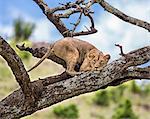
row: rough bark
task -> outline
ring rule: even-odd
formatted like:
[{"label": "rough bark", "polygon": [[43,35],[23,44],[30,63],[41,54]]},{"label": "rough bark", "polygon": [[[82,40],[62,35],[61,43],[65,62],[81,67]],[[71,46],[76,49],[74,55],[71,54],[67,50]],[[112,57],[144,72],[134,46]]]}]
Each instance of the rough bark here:
[{"label": "rough bark", "polygon": [[[150,79],[150,67],[140,68],[133,67],[131,66],[135,66],[146,63],[146,62],[150,61],[150,46],[145,47],[128,53],[120,58],[107,65],[104,69],[100,71],[86,72],[80,74],[73,77],[64,72],[64,73],[57,76],[45,78],[46,79],[40,79],[31,83],[30,86],[32,87],[36,100],[34,101],[34,105],[26,105],[25,103],[26,101],[24,92],[20,89],[19,89],[15,91],[0,102],[0,118],[7,119],[19,118],[24,116],[29,115],[39,110],[57,103],[72,97],[82,94],[94,91],[111,86],[118,85],[129,80],[136,79]],[[13,70],[14,67],[11,64],[10,66]],[[0,45],[1,48],[4,45]],[[4,54],[7,55],[9,54]],[[16,59],[11,59],[14,60]]]},{"label": "rough bark", "polygon": [[28,99],[28,103],[30,103],[34,102],[35,98],[30,85],[30,80],[29,75],[28,75],[26,70],[25,69],[23,64],[21,60],[15,52],[4,39],[0,36],[0,54],[7,62],[13,73],[15,77],[17,82],[18,82],[23,92],[26,99],[27,101]]}]

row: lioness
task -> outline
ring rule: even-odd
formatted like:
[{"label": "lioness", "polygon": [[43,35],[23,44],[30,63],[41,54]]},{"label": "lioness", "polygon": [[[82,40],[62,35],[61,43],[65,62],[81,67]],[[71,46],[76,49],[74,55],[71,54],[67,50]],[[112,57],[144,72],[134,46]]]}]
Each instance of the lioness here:
[{"label": "lioness", "polygon": [[67,66],[66,71],[71,74],[76,74],[75,67],[76,65],[81,64],[79,71],[88,71],[98,69],[100,69],[105,66],[110,58],[110,55],[105,55],[94,46],[91,44],[85,41],[80,40],[75,38],[70,37],[66,37],[66,38],[61,39],[57,41],[52,45],[54,46],[49,47],[49,48],[45,55],[30,69],[27,71],[29,72],[35,68],[40,64],[52,53],[53,53],[58,57],[64,60],[65,61]]},{"label": "lioness", "polygon": [[93,49],[88,52],[90,53],[87,53],[87,55],[84,60],[80,68],[80,71],[87,71],[100,70],[104,68],[107,64],[110,58],[110,55],[109,54],[105,55],[101,52],[96,49]]}]

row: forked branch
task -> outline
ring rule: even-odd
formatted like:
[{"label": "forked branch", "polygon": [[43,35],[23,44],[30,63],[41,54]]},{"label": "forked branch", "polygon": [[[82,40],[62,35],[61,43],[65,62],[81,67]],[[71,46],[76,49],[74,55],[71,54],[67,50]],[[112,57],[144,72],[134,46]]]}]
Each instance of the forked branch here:
[{"label": "forked branch", "polygon": [[[47,17],[55,26],[64,37],[70,37],[83,35],[87,35],[92,34],[97,32],[97,31],[94,26],[94,21],[91,15],[90,14],[94,13],[90,10],[90,6],[93,4],[91,2],[87,3],[84,3],[84,0],[79,0],[75,2],[69,2],[65,4],[61,4],[61,6],[53,8],[49,8],[47,4],[42,0],[34,0],[37,4],[42,10],[43,12]],[[80,23],[81,20],[78,20],[74,28],[72,29],[68,29],[62,21],[61,19],[64,18],[68,18],[73,14],[75,13],[80,13],[81,17],[84,14],[86,16],[90,19],[91,23],[90,30],[85,31],[81,31],[77,32],[76,29],[76,28]],[[58,11],[65,11],[65,13],[61,13],[57,14]]]},{"label": "forked branch", "polygon": [[32,103],[33,104],[35,100],[35,96],[32,89],[30,82],[30,79],[28,74],[27,73],[21,60],[19,57],[6,41],[0,36],[0,55],[6,60],[14,75],[16,79],[16,80],[20,86],[24,95],[26,100],[26,105],[27,103],[30,104]]}]

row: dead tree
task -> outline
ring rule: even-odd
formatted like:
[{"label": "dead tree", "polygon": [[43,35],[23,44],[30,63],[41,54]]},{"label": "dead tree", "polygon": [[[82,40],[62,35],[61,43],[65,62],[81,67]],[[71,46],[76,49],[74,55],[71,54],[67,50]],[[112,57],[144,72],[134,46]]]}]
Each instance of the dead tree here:
[{"label": "dead tree", "polygon": [[[7,42],[0,36],[0,55],[6,60],[14,75],[17,81],[20,86],[20,88],[2,100],[0,102],[0,118],[5,119],[21,118],[27,115],[30,115],[38,110],[42,109],[62,101],[75,96],[86,93],[106,88],[109,86],[115,86],[134,79],[145,79],[150,80],[150,66],[145,67],[141,68],[137,66],[146,63],[150,60],[150,45],[130,52],[125,54],[122,49],[122,46],[116,45],[120,48],[121,52],[121,57],[118,59],[108,64],[103,70],[99,71],[85,72],[75,76],[71,76],[65,72],[59,75],[54,76],[41,79],[31,82],[28,74],[21,60]],[[84,35],[88,35],[97,32],[94,25],[94,21],[91,15],[94,12],[89,9],[94,4],[98,4],[102,7],[107,11],[113,14],[124,21],[125,21],[143,28],[150,31],[150,25],[149,23],[129,16],[123,13],[109,4],[103,0],[94,0],[86,2],[85,0],[78,0],[75,2],[70,2],[65,4],[61,4],[55,8],[49,8],[47,4],[42,1],[44,0],[33,0],[41,9],[50,21],[54,24],[61,34],[65,37],[69,36],[70,37]],[[34,56],[39,58],[42,57],[47,50],[46,48],[38,48],[34,49],[23,46],[17,46],[21,50],[29,51]],[[70,31],[64,24],[61,19],[65,18],[69,18],[73,14],[77,14],[75,13],[80,13],[79,18],[76,23],[73,23],[74,27]],[[76,32],[76,28],[80,23],[83,14],[90,19],[91,23],[90,29],[83,31]],[[55,56],[49,58],[58,63],[63,65],[65,68],[65,62],[61,59]],[[63,11],[63,13],[56,13],[59,11]]]}]

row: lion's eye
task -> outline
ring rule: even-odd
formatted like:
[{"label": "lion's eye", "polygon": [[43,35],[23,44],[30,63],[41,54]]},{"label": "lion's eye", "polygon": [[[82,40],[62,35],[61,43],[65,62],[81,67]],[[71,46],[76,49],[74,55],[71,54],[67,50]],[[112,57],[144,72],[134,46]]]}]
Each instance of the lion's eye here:
[{"label": "lion's eye", "polygon": [[104,62],[103,60],[101,61],[100,62],[101,65],[105,63]]},{"label": "lion's eye", "polygon": [[96,63],[96,60],[93,60],[93,63]]}]

